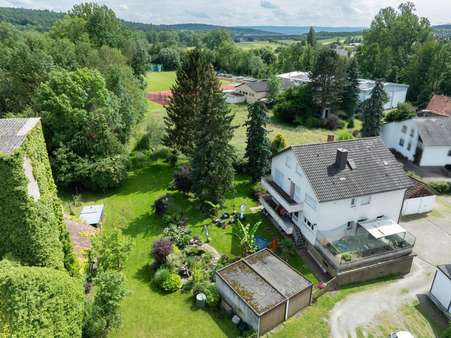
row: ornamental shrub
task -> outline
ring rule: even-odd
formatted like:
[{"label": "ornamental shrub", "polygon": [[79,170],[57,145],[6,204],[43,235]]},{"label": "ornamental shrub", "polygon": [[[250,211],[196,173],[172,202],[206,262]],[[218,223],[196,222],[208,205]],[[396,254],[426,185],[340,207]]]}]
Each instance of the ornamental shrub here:
[{"label": "ornamental shrub", "polygon": [[84,292],[81,280],[69,276],[67,272],[49,268],[17,266],[8,261],[1,261],[0,266],[0,333],[9,332],[8,337],[18,338],[23,337],[81,337],[84,303]]},{"label": "ornamental shrub", "polygon": [[201,293],[205,294],[206,298],[206,302],[208,306],[213,307],[218,305],[221,299],[221,297],[215,283],[214,283],[206,281],[199,283],[195,284],[192,290],[192,293],[194,297],[198,294]]},{"label": "ornamental shrub", "polygon": [[438,193],[443,195],[450,194],[451,194],[451,182],[443,181],[435,181],[429,183],[429,186]]},{"label": "ornamental shrub", "polygon": [[189,243],[192,237],[191,235],[191,231],[188,227],[184,226],[180,226],[172,225],[170,226],[165,228],[163,232],[164,232],[164,236],[172,241],[178,248],[182,249],[186,247]]},{"label": "ornamental shrub", "polygon": [[385,115],[384,120],[384,121],[388,123],[391,122],[398,122],[410,119],[416,116],[415,108],[409,103],[405,102],[407,103],[399,103],[396,109],[390,111]]},{"label": "ornamental shrub", "polygon": [[172,253],[173,248],[172,247],[173,245],[170,239],[162,239],[161,240],[157,240],[153,242],[151,253],[157,263],[161,264],[165,263],[166,259],[167,256]]},{"label": "ornamental shrub", "polygon": [[345,140],[349,140],[353,139],[353,137],[352,133],[347,130],[339,130],[337,134],[337,140],[340,141]]},{"label": "ornamental shrub", "polygon": [[171,273],[169,269],[165,267],[160,267],[155,273],[152,280],[155,286],[159,287],[157,288],[162,288],[162,285],[164,281],[168,278]]},{"label": "ornamental shrub", "polygon": [[154,208],[153,206],[155,213],[159,216],[161,216],[165,214],[169,206],[169,201],[168,197],[164,196],[155,201],[154,204]]},{"label": "ornamental shrub", "polygon": [[177,291],[180,287],[181,283],[181,279],[179,275],[175,273],[170,273],[164,281],[161,286],[164,291],[169,292],[173,292]]}]

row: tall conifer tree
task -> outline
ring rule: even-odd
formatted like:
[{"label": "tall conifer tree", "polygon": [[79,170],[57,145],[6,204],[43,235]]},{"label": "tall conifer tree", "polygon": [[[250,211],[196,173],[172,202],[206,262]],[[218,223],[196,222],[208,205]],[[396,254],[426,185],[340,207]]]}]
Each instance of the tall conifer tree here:
[{"label": "tall conifer tree", "polygon": [[353,120],[358,104],[359,94],[358,68],[357,60],[354,57],[349,64],[346,70],[346,76],[345,83],[342,94],[342,109],[347,113],[349,121]]},{"label": "tall conifer tree", "polygon": [[233,128],[231,124],[233,119],[230,109],[225,101],[221,88],[220,83],[216,76],[213,68],[210,64],[206,73],[205,85],[203,87],[203,91],[199,98],[200,102],[199,108],[194,117],[194,146],[191,161],[193,181],[193,192],[200,201],[209,201],[213,203],[222,203],[224,195],[231,188],[234,176],[234,172],[232,164],[233,160],[234,152],[232,147],[229,143],[233,135]]},{"label": "tall conifer tree", "polygon": [[247,130],[247,144],[245,156],[247,158],[249,174],[251,175],[253,182],[257,182],[261,177],[267,174],[270,170],[271,149],[266,126],[268,120],[265,107],[260,101],[248,106],[249,115],[246,122]]},{"label": "tall conifer tree", "polygon": [[165,117],[165,124],[166,134],[163,141],[165,145],[188,156],[192,155],[194,144],[194,115],[199,111],[201,102],[200,98],[205,84],[205,79],[208,67],[205,55],[200,49],[194,49],[187,54],[177,72],[176,82],[172,89],[172,98],[170,103],[167,108],[167,117]]},{"label": "tall conifer tree", "polygon": [[384,89],[382,81],[376,81],[375,87],[373,89],[371,93],[371,97],[366,100],[362,103],[362,113],[363,121],[362,136],[367,137],[378,136],[380,132],[385,102],[387,102],[387,95]]}]

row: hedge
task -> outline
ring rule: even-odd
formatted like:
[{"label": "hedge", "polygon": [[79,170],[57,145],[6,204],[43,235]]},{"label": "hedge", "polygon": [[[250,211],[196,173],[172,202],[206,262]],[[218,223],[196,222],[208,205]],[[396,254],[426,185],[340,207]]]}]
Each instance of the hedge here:
[{"label": "hedge", "polygon": [[7,261],[1,261],[0,266],[0,336],[5,337],[81,337],[84,309],[84,292],[81,280],[70,276],[67,272],[49,268],[16,266]]},{"label": "hedge", "polygon": [[[28,134],[20,148],[10,154],[0,153],[0,176],[2,180],[0,191],[0,260],[7,254],[16,258],[26,265],[49,267],[60,269],[65,268],[75,274],[76,268],[75,259],[67,229],[63,220],[62,207],[58,199],[40,123],[37,124]],[[28,181],[23,168],[24,158],[30,159],[33,169],[33,175],[38,183],[41,198],[35,201],[28,193]]]},{"label": "hedge", "polygon": [[429,183],[429,187],[436,191],[439,194],[443,195],[447,195],[451,194],[451,182],[445,181],[437,181],[435,182],[431,182]]}]

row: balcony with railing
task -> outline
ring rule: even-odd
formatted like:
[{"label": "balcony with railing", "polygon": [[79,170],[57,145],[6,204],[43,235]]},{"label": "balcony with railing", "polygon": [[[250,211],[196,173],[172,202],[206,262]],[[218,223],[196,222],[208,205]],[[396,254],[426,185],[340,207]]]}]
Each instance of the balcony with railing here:
[{"label": "balcony with railing", "polygon": [[273,198],[289,212],[289,213],[301,211],[303,208],[303,204],[296,201],[287,193],[285,192],[283,188],[278,185],[272,178],[271,176],[263,177],[261,182],[263,186]]},{"label": "balcony with railing", "polygon": [[260,202],[266,211],[271,217],[278,227],[279,226],[285,233],[290,234],[294,233],[293,232],[294,224],[291,219],[288,213],[281,213],[281,210],[273,200],[271,196],[260,197]]},{"label": "balcony with railing", "polygon": [[315,246],[325,259],[337,270],[346,270],[370,263],[401,256],[407,255],[412,252],[416,240],[414,236],[392,221],[384,218],[384,220],[387,226],[398,229],[384,234],[383,231],[375,227],[367,226],[377,224],[382,220],[377,220],[369,222],[358,223],[355,230],[351,233],[344,227],[341,235],[335,228],[333,235],[327,232],[317,231]]}]

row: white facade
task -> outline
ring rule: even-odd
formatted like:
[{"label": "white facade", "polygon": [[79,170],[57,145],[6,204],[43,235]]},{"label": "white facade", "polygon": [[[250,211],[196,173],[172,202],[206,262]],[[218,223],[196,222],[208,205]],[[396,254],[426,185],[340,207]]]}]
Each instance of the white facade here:
[{"label": "white facade", "polygon": [[451,318],[451,279],[447,276],[440,270],[437,270],[436,274],[434,278],[430,293],[433,296],[432,299],[447,316]]},{"label": "white facade", "polygon": [[[404,103],[406,99],[407,91],[410,86],[403,84],[391,83],[387,83],[383,82],[384,88],[388,98],[388,102],[384,105],[384,109],[389,109],[396,108],[399,103]],[[371,96],[371,92],[375,85],[375,81],[369,80],[359,79],[359,87],[360,91],[359,96],[359,101],[362,102],[369,98]]]},{"label": "white facade", "polygon": [[223,92],[226,102],[230,104],[237,104],[242,103],[246,101],[246,97],[243,95],[236,92],[236,90],[224,90]]},{"label": "white facade", "polygon": [[415,118],[404,121],[387,123],[383,127],[381,133],[384,143],[388,148],[396,150],[409,160],[414,162],[417,149],[421,154],[419,166],[445,166],[451,163],[451,145],[447,146],[431,146],[425,145],[421,142]]},{"label": "white facade", "polygon": [[445,166],[451,164],[451,158],[450,154],[451,150],[451,146],[429,146],[423,145],[423,151],[419,165],[422,166]]},{"label": "white facade", "polygon": [[266,97],[267,97],[268,93],[267,91],[257,92],[255,91],[245,83],[236,88],[235,92],[244,96],[246,102],[250,104],[252,104]]},{"label": "white facade", "polygon": [[290,213],[293,223],[301,230],[302,235],[312,244],[316,243],[317,231],[328,233],[328,239],[340,238],[345,234],[344,231],[352,232],[355,228],[357,221],[372,220],[382,216],[392,219],[396,222],[399,219],[406,189],[392,191],[364,196],[357,196],[354,198],[323,202],[319,202],[310,183],[298,163],[294,153],[290,149],[273,158],[272,163],[271,176],[275,183],[281,187],[285,192],[302,205],[302,209],[299,213]]},{"label": "white facade", "polygon": [[411,161],[414,161],[414,157],[417,149],[419,137],[418,136],[418,129],[414,119],[410,119],[405,121],[399,122],[393,122],[385,124],[382,129],[382,137],[385,145],[390,149],[394,149],[400,153]]}]

